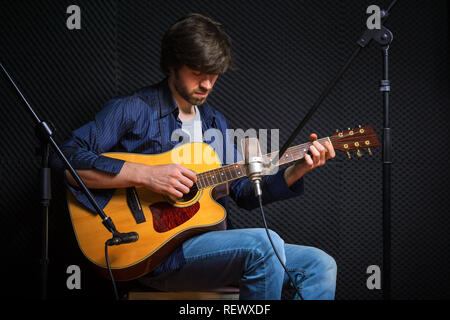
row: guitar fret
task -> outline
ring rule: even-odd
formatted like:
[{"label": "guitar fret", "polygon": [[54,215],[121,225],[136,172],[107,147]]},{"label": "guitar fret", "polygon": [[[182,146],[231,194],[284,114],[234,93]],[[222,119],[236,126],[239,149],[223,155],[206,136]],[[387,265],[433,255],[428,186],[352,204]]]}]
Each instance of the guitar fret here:
[{"label": "guitar fret", "polygon": [[237,165],[236,164],[237,177],[240,177],[242,174],[242,169]]},{"label": "guitar fret", "polygon": [[217,170],[216,168],[217,178],[219,184],[225,182],[226,180],[224,176],[224,169],[222,168],[218,168]]},{"label": "guitar fret", "polygon": [[238,165],[234,165],[233,168],[233,172],[232,170],[233,176],[233,178],[237,178],[239,177],[238,172]]},{"label": "guitar fret", "polygon": [[205,174],[204,178],[206,182],[206,186],[208,187],[212,184],[211,183],[207,174]]},{"label": "guitar fret", "polygon": [[227,166],[225,172],[228,180],[232,180],[232,176],[229,166]]},{"label": "guitar fret", "polygon": [[204,176],[202,173],[200,176],[200,179],[199,179],[201,183],[202,188],[205,188],[207,185],[206,180],[205,182]]},{"label": "guitar fret", "polygon": [[197,186],[199,190],[204,188],[204,184],[202,180],[202,174],[198,174],[197,177]]},{"label": "guitar fret", "polygon": [[196,185],[198,190],[202,189],[201,182],[199,176],[197,176],[197,182],[194,184]]},{"label": "guitar fret", "polygon": [[217,184],[217,177],[214,173],[214,171],[212,177],[211,175],[211,180],[213,185]]},{"label": "guitar fret", "polygon": [[205,174],[202,175],[203,184],[205,188],[208,187],[209,184],[207,178]]},{"label": "guitar fret", "polygon": [[222,169],[224,182],[228,181],[232,178],[229,177],[231,177],[229,169],[229,166],[226,166],[222,167]]},{"label": "guitar fret", "polygon": [[224,170],[225,172],[224,168],[221,168],[220,171],[220,177],[221,181],[219,182],[223,183],[227,181],[227,180]]}]

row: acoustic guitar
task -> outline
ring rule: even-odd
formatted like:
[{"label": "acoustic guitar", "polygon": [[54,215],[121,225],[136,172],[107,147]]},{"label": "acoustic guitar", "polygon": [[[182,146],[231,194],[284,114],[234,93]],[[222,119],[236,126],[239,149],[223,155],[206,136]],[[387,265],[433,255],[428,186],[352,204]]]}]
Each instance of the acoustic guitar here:
[{"label": "acoustic guitar", "polygon": [[[246,164],[242,162],[222,166],[218,156],[209,144],[197,142],[181,145],[165,153],[157,154],[103,153],[104,156],[142,164],[159,165],[178,163],[195,172],[197,176],[197,181],[187,194],[180,199],[173,199],[140,187],[116,189],[112,198],[104,209],[105,214],[112,219],[120,232],[137,232],[139,236],[138,241],[109,248],[109,261],[114,278],[119,281],[126,281],[138,278],[148,273],[158,266],[172,251],[188,238],[203,232],[226,229],[226,210],[215,200],[227,195],[228,183],[247,175]],[[112,236],[104,227],[99,216],[77,201],[70,191],[67,191],[68,205],[72,223],[78,244],[85,257],[91,262],[102,275],[108,277],[104,248],[105,242]],[[320,143],[331,142],[335,150],[346,152],[349,158],[351,151],[355,151],[358,157],[362,156],[361,149],[367,149],[372,156],[371,148],[379,147],[379,142],[373,128],[369,126],[360,127],[350,130],[338,132],[329,137],[318,139]],[[275,166],[281,165],[302,159],[308,151],[311,143],[310,142],[288,148],[283,157],[275,162]],[[277,151],[263,156],[269,162],[279,155]]]}]

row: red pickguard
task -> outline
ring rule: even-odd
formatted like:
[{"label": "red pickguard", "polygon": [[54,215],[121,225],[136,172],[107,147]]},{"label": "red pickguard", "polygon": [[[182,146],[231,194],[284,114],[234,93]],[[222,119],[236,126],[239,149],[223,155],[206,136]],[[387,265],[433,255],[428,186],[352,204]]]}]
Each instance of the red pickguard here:
[{"label": "red pickguard", "polygon": [[201,203],[197,202],[191,206],[187,207],[176,207],[166,202],[158,202],[149,206],[152,214],[153,220],[153,224],[155,231],[160,232],[158,233],[166,232],[182,224],[187,221],[191,218],[199,211]]}]

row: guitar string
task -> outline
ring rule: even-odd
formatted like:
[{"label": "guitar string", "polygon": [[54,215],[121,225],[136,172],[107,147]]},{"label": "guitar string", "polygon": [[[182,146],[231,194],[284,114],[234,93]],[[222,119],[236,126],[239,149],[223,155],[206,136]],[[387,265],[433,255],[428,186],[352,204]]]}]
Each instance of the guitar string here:
[{"label": "guitar string", "polygon": [[[288,148],[285,154],[285,158],[286,156],[287,155],[298,155],[304,153],[304,151],[308,150],[312,143],[306,143],[300,145]],[[217,175],[217,172],[224,169],[238,165],[238,166],[242,166],[245,164],[241,161],[234,164],[229,165],[219,168],[217,168],[204,172],[197,174],[205,176],[209,174],[212,175]],[[274,155],[278,153],[279,152],[273,152],[275,153],[270,153],[263,156],[268,157],[266,158],[271,159],[273,154]],[[321,140],[326,141],[329,139],[327,138],[321,138],[323,139],[318,139]],[[303,150],[299,150],[302,149],[303,147]]]},{"label": "guitar string", "polygon": [[[221,184],[237,179],[246,175],[244,162],[238,162],[236,163],[197,174],[197,179],[202,183],[202,187],[197,184],[197,189],[202,189]],[[286,163],[298,160],[302,158],[312,144],[312,142],[309,142],[288,148],[282,160],[278,160],[277,165],[282,165]],[[319,139],[316,141],[323,143],[330,140],[335,142],[342,139],[349,138],[354,138],[358,136],[349,134],[341,136],[336,135]],[[272,159],[272,154],[276,155],[279,152],[275,152],[264,155],[269,159]],[[220,176],[225,177],[225,180],[217,180]],[[228,169],[230,175],[229,179],[226,173]],[[344,145],[345,141],[340,144]],[[361,148],[365,148],[365,146],[361,146]],[[284,160],[288,160],[287,162],[283,162]],[[216,182],[212,181],[216,178]],[[208,179],[212,180],[210,183]],[[236,170],[241,170],[237,172]]]},{"label": "guitar string", "polygon": [[[201,189],[224,183],[228,181],[231,181],[246,175],[245,165],[242,161],[237,163],[214,169],[201,173],[197,174],[197,178],[202,184],[207,186],[201,186]],[[288,148],[285,155],[281,161],[279,159],[278,165],[282,165],[284,160],[289,159],[288,163],[289,162],[297,160],[301,158],[305,153],[305,147],[307,151],[312,143],[308,142],[300,145]],[[229,179],[225,173],[225,180],[218,181],[216,177],[220,177],[222,172],[222,177],[226,170],[230,171],[230,177]],[[334,137],[325,138],[317,139],[321,143],[329,140],[335,140]],[[277,154],[277,152],[267,154],[264,156],[271,160],[272,154]],[[216,179],[216,182],[215,182],[211,179]],[[211,184],[208,179],[209,177],[211,181]],[[293,158],[293,160],[289,160]]]}]

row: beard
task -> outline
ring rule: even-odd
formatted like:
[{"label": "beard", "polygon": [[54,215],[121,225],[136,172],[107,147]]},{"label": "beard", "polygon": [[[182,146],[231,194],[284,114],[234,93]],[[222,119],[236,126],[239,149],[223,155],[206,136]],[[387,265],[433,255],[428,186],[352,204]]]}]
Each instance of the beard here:
[{"label": "beard", "polygon": [[[204,104],[208,96],[212,91],[212,89],[208,91],[200,87],[191,91],[189,91],[189,90],[180,79],[178,72],[179,71],[175,71],[175,80],[173,83],[175,89],[182,98],[188,102],[193,105],[199,105],[197,106]],[[206,93],[209,94],[205,97],[200,97],[195,95],[196,91],[198,93],[202,93],[202,94]]]}]

